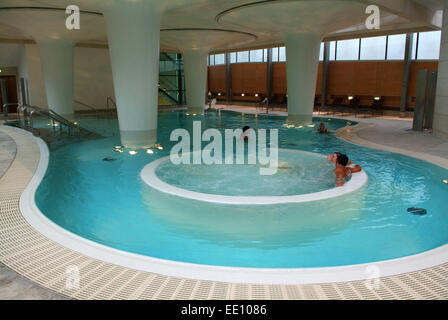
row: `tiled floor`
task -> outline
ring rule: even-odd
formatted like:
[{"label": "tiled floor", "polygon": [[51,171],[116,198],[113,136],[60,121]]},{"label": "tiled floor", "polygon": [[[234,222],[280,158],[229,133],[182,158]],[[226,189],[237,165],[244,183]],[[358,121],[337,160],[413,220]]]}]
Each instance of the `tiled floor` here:
[{"label": "tiled floor", "polygon": [[15,272],[6,267],[0,262],[0,300],[65,300],[69,298],[56,293],[51,290],[41,287],[37,285],[31,281],[21,276]]},{"label": "tiled floor", "polygon": [[[19,300],[34,300],[69,299],[64,296],[58,294],[48,289],[43,288],[37,285],[8,268],[1,263],[0,264],[0,300],[8,300],[12,299]],[[8,169],[16,154],[16,144],[9,136],[2,132],[0,132],[0,179]]]}]

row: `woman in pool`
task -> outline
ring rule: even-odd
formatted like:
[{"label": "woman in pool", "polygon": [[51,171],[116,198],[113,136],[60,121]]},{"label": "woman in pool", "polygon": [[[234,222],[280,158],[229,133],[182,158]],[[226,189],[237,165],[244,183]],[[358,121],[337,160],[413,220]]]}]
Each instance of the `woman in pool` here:
[{"label": "woman in pool", "polygon": [[352,176],[352,172],[350,168],[348,167],[347,167],[349,160],[347,156],[340,153],[337,157],[336,164],[336,168],[334,169],[334,173],[336,177],[336,185],[339,187],[345,186],[343,185],[350,180]]},{"label": "woman in pool", "polygon": [[[351,173],[357,173],[362,171],[362,167],[358,165],[349,160],[346,166],[350,169]],[[336,152],[331,155],[330,155],[326,158],[328,159],[330,163],[335,163],[337,167],[337,160],[338,156],[343,155],[339,152]]]},{"label": "woman in pool", "polygon": [[325,126],[323,122],[321,122],[318,129],[317,128],[317,133],[322,134],[326,134],[330,133],[330,130],[327,128]]}]

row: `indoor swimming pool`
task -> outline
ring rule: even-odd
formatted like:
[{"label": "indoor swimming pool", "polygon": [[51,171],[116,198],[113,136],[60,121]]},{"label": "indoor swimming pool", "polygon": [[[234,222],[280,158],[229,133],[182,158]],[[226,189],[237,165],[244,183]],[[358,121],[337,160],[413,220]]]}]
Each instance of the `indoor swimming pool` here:
[{"label": "indoor swimming pool", "polygon": [[[80,125],[101,134],[106,137],[58,145],[51,148],[48,169],[35,195],[36,204],[42,213],[56,224],[77,235],[112,248],[156,258],[212,266],[264,268],[311,268],[340,266],[367,263],[409,256],[436,248],[448,243],[448,213],[446,209],[447,185],[442,182],[448,175],[448,170],[424,161],[398,154],[363,147],[340,140],[333,134],[335,130],[351,124],[344,120],[315,118],[314,124],[324,123],[333,133],[319,136],[310,126],[299,127],[287,126],[285,117],[244,115],[238,113],[209,111],[202,115],[188,115],[183,111],[159,112],[158,129],[158,141],[162,147],[149,154],[144,149],[115,152],[120,143],[117,120],[84,116],[77,119]],[[203,129],[215,128],[221,131],[249,126],[255,129],[279,129],[278,138],[279,158],[279,169],[274,176],[257,176],[257,165],[185,165],[177,166],[168,161],[161,162],[155,170],[157,177],[165,183],[188,191],[229,196],[280,196],[301,195],[319,192],[334,188],[333,166],[323,157],[336,151],[344,153],[363,168],[369,179],[362,187],[341,196],[305,202],[255,205],[238,205],[201,201],[167,193],[151,187],[141,177],[142,170],[152,162],[169,156],[171,147],[177,143],[169,141],[172,129],[183,128],[192,131],[193,121],[201,121]],[[416,215],[406,210],[413,207],[426,209],[427,215]]]}]

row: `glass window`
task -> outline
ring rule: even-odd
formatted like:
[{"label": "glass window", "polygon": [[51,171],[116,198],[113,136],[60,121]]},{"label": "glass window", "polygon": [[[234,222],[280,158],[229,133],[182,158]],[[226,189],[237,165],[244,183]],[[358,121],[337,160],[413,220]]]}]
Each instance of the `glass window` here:
[{"label": "glass window", "polygon": [[348,40],[338,41],[337,44],[336,60],[358,60],[359,50],[359,39],[351,39],[353,40]]},{"label": "glass window", "polygon": [[280,47],[279,50],[279,61],[284,62],[286,61],[286,52],[285,47]]},{"label": "glass window", "polygon": [[267,57],[268,49],[263,49],[263,62],[267,62],[268,57],[267,59]]},{"label": "glass window", "polygon": [[319,60],[319,61],[323,61],[324,59],[324,43],[321,43],[320,49]]},{"label": "glass window", "polygon": [[279,60],[278,47],[274,48],[272,48],[272,62],[278,62]]},{"label": "glass window", "polygon": [[236,57],[236,52],[232,52],[231,54],[230,52],[230,63],[235,63],[237,62]]},{"label": "glass window", "polygon": [[433,31],[429,32],[423,32],[419,33],[417,59],[424,60],[438,60],[439,58],[440,51],[441,35],[441,31]]},{"label": "glass window", "polygon": [[360,60],[384,60],[386,56],[386,46],[387,36],[381,36],[380,37],[362,38],[360,41],[361,45],[360,50]]},{"label": "glass window", "polygon": [[209,58],[209,65],[212,66],[215,64],[215,58],[214,60],[215,56],[214,55],[210,55]]},{"label": "glass window", "polygon": [[331,43],[330,41],[330,61],[334,61],[336,58],[336,50],[337,46],[336,45],[336,41],[332,41]]},{"label": "glass window", "polygon": [[237,62],[240,63],[249,62],[249,51],[240,51],[242,52],[237,52]]},{"label": "glass window", "polygon": [[412,59],[416,59],[417,47],[418,37],[418,33],[414,33],[413,35],[412,50]]},{"label": "glass window", "polygon": [[225,64],[225,54],[216,54],[215,57],[215,65],[221,65]]},{"label": "glass window", "polygon": [[406,34],[401,34],[399,35],[392,35],[388,37],[387,52],[387,59],[390,60],[404,60],[406,43]]},{"label": "glass window", "polygon": [[261,50],[251,50],[250,53],[250,62],[262,62],[263,60],[263,49],[259,49]]}]

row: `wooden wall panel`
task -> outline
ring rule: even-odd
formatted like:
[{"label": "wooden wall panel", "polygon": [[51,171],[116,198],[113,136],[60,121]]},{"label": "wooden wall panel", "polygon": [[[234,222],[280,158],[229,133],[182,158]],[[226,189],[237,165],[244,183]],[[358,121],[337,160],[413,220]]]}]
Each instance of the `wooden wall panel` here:
[{"label": "wooden wall panel", "polygon": [[208,69],[208,90],[212,92],[216,92],[216,93],[220,92],[225,94],[226,90],[226,66],[224,65],[221,65],[217,66],[209,66]]},{"label": "wooden wall panel", "polygon": [[253,94],[257,93],[261,96],[266,94],[266,77],[267,67],[265,63],[241,63],[237,64],[231,64],[231,78],[232,94],[236,95],[240,95],[242,93],[249,94]]},{"label": "wooden wall panel", "polygon": [[272,93],[275,94],[286,94],[287,90],[286,85],[286,63],[273,63],[272,68]]},{"label": "wooden wall panel", "polygon": [[[386,106],[400,106],[400,100],[404,61],[332,61],[329,66],[328,89],[330,96],[341,96],[356,95],[361,96],[361,102],[368,102],[375,96],[380,96],[384,98]],[[243,63],[241,64],[232,64],[232,90],[235,99],[242,93],[253,94],[257,93],[261,95],[265,94],[266,80],[266,63]],[[274,95],[287,95],[286,76],[286,63],[279,63],[273,63],[273,78],[272,89]],[[411,67],[409,90],[409,96],[415,99],[417,75],[419,69],[438,70],[438,61],[413,61]],[[209,71],[209,87],[212,92],[225,92],[225,66],[210,66]],[[316,87],[316,95],[321,94],[322,76],[322,62],[320,62]],[[239,100],[249,100],[249,98],[240,97]]]}]

